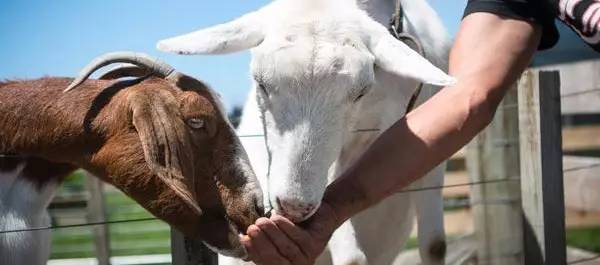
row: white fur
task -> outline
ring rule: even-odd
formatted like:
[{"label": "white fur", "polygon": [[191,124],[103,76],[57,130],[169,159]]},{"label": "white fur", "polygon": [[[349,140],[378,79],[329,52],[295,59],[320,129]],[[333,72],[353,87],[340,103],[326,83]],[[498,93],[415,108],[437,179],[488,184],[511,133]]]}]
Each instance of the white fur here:
[{"label": "white fur", "polygon": [[[30,182],[21,178],[22,170],[25,164],[23,164],[12,172],[0,172],[0,231],[17,230],[38,227],[45,227],[50,225],[50,219],[46,209],[58,187],[56,184],[49,184],[40,189],[36,187]],[[41,265],[46,263],[50,253],[50,230],[41,230],[30,232],[17,232],[0,234],[0,264],[6,264],[10,265],[22,264]]]},{"label": "white fur", "polygon": [[[443,73],[440,69],[446,69],[449,39],[438,16],[424,0],[402,0],[407,30],[422,42],[428,61],[402,43],[394,39],[381,24],[388,22],[394,7],[394,0],[362,1],[358,4],[349,0],[276,0],[262,9],[229,23],[159,42],[160,50],[190,54],[231,52],[251,48],[252,54],[251,69],[255,82],[238,131],[240,135],[265,133],[266,139],[247,138],[242,140],[265,191],[265,198],[276,210],[296,221],[304,220],[314,213],[322,198],[326,185],[356,160],[380,133],[404,115],[410,97],[414,92],[418,81],[438,85],[451,85],[455,80]],[[335,233],[329,245],[331,258],[320,258],[318,264],[391,264],[411,232],[415,211],[418,215],[421,254],[428,264],[444,263],[430,257],[429,247],[444,239],[442,200],[440,190],[423,193],[398,194],[353,218]],[[410,188],[436,186],[443,182],[443,165],[415,184]],[[435,92],[435,88],[427,85],[420,101],[429,97]],[[379,128],[379,132],[358,132],[354,130]],[[237,264],[233,259],[222,259],[223,264]],[[359,101],[353,102],[361,93],[367,93]]]}]

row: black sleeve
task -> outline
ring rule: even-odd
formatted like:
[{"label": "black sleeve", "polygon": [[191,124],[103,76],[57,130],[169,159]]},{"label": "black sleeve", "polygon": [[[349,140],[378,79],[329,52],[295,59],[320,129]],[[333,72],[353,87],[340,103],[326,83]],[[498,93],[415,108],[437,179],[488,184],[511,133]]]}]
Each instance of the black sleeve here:
[{"label": "black sleeve", "polygon": [[464,17],[477,12],[486,12],[495,14],[500,16],[528,21],[539,24],[543,27],[543,33],[541,42],[538,48],[541,50],[550,48],[555,45],[559,38],[559,35],[554,22],[555,15],[552,8],[543,0],[469,0],[465,10]]}]

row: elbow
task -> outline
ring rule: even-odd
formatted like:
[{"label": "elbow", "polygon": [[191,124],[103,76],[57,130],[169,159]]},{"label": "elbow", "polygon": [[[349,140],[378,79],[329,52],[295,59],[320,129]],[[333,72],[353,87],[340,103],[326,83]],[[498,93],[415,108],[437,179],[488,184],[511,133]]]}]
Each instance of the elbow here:
[{"label": "elbow", "polygon": [[472,121],[477,130],[482,130],[486,127],[493,121],[494,117],[499,105],[503,98],[505,94],[506,89],[497,88],[495,89],[477,89],[469,93],[467,105],[469,115],[468,116]]},{"label": "elbow", "polygon": [[473,118],[476,126],[480,129],[487,127],[492,121],[495,115],[498,104],[497,104],[488,98],[478,98],[469,102],[469,111],[470,115],[469,116]]}]

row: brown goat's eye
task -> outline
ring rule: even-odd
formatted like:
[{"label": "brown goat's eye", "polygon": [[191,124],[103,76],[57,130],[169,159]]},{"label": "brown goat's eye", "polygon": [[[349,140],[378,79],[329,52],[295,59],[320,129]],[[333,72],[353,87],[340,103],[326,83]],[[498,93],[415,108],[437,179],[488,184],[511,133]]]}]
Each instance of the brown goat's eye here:
[{"label": "brown goat's eye", "polygon": [[187,125],[194,129],[201,129],[205,128],[205,122],[203,119],[199,118],[191,118],[187,120]]}]

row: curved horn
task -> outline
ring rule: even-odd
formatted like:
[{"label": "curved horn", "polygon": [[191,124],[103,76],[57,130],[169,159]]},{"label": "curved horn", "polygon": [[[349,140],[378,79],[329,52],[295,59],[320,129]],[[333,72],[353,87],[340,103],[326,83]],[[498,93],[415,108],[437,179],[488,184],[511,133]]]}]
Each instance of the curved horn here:
[{"label": "curved horn", "polygon": [[110,70],[99,77],[98,79],[103,80],[112,80],[121,78],[126,77],[142,77],[152,73],[150,70],[133,65],[123,65]]},{"label": "curved horn", "polygon": [[86,80],[97,70],[112,63],[130,63],[147,69],[153,73],[159,75],[168,79],[176,73],[173,67],[162,61],[142,53],[128,52],[114,52],[102,55],[96,58],[90,63],[82,69],[79,75],[63,92],[67,92],[78,86]]}]

